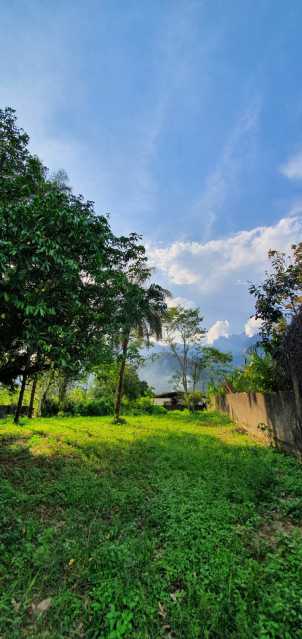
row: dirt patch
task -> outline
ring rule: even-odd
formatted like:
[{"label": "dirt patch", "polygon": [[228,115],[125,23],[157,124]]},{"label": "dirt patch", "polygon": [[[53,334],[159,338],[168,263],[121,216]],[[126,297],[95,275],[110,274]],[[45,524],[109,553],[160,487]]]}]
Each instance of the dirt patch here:
[{"label": "dirt patch", "polygon": [[270,520],[263,523],[260,527],[258,531],[257,540],[266,542],[272,547],[278,546],[277,545],[281,535],[285,535],[289,536],[294,532],[298,530],[302,537],[302,525],[295,523],[289,518],[282,518],[277,512],[274,517]]},{"label": "dirt patch", "polygon": [[231,432],[234,433],[244,434],[244,435],[248,434],[247,428],[246,430],[243,426],[239,426],[234,428],[233,428]]}]

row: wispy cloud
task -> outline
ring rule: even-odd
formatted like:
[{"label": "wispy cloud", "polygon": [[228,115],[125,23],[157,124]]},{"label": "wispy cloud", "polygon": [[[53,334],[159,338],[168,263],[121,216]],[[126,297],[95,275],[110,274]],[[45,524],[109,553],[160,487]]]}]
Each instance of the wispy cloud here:
[{"label": "wispy cloud", "polygon": [[288,161],[280,167],[280,172],[285,176],[290,179],[295,179],[297,180],[302,179],[302,150],[288,159]]},{"label": "wispy cloud", "polygon": [[215,223],[231,195],[240,188],[240,178],[245,168],[245,164],[250,158],[253,136],[257,129],[260,111],[260,99],[255,99],[243,112],[238,118],[238,121],[229,135],[216,166],[206,179],[205,184],[200,194],[194,203],[192,209],[194,216],[203,220],[203,241],[210,239]]}]

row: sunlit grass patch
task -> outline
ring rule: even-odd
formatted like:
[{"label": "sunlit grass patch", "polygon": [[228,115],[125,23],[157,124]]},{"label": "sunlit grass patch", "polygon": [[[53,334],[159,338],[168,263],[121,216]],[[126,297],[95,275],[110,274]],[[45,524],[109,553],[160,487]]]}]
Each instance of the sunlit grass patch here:
[{"label": "sunlit grass patch", "polygon": [[[146,639],[165,637],[222,639],[233,638],[280,637],[288,639],[301,637],[300,596],[302,585],[302,544],[301,540],[302,484],[301,467],[297,461],[258,444],[237,430],[231,422],[217,413],[208,412],[200,414],[172,413],[166,416],[129,417],[125,426],[112,425],[111,418],[63,418],[24,420],[19,428],[8,420],[0,425],[0,464],[2,480],[0,486],[1,531],[0,580],[0,634],[3,639],[33,638]],[[274,532],[272,544],[266,533],[271,527]]]}]

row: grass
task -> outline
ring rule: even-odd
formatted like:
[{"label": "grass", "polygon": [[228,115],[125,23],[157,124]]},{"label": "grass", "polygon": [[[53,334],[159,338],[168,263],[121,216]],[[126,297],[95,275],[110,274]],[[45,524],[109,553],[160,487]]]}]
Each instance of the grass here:
[{"label": "grass", "polygon": [[[12,404],[17,405],[18,402],[19,392],[18,390],[13,392],[11,392],[6,389],[2,387],[0,387],[0,406],[3,405],[10,405]],[[30,401],[31,389],[31,385],[28,385],[25,390],[24,395],[24,406],[28,406]],[[37,404],[37,401],[34,403]]]},{"label": "grass", "polygon": [[0,639],[78,639],[155,639],[302,638],[302,537],[301,532],[302,500],[302,476],[300,464],[294,459],[257,444],[236,430],[227,418],[211,412],[194,417],[177,413],[161,417],[131,417],[124,426],[111,425],[109,418],[62,418],[25,420],[20,428],[7,421],[0,426],[1,445],[0,524]]}]

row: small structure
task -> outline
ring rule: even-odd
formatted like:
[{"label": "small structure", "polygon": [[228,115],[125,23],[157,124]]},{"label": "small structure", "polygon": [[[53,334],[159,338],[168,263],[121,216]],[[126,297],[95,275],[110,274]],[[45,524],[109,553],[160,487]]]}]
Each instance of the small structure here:
[{"label": "small structure", "polygon": [[184,393],[180,391],[173,391],[167,392],[161,394],[155,395],[154,400],[154,405],[160,405],[169,410],[182,410],[185,408]]},{"label": "small structure", "polygon": [[163,406],[168,410],[184,410],[185,408],[189,408],[195,411],[206,410],[207,406],[206,400],[202,398],[200,401],[194,402],[194,406],[189,406],[185,400],[185,393],[181,391],[170,391],[161,394],[155,395],[154,400],[154,404]]}]

